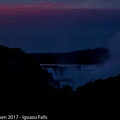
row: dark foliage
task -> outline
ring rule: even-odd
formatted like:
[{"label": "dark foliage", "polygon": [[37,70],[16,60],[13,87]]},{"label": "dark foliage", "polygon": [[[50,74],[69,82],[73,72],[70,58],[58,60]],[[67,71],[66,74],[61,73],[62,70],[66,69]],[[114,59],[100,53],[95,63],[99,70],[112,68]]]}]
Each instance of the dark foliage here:
[{"label": "dark foliage", "polygon": [[40,64],[100,64],[104,62],[109,59],[110,55],[109,51],[107,49],[103,48],[95,48],[97,49],[92,49],[82,50],[76,51],[65,53],[41,53],[31,54],[39,63]]},{"label": "dark foliage", "polygon": [[7,47],[1,46],[0,47],[0,57],[1,55],[0,64],[0,76],[1,74],[0,83],[0,113],[1,115],[5,114],[34,115],[47,115],[49,120],[50,119],[66,119],[64,120],[73,119],[84,119],[82,120],[89,119],[115,119],[119,117],[120,113],[120,92],[119,94],[120,88],[120,75],[119,75],[115,77],[111,77],[104,80],[105,79],[100,79],[95,81],[91,81],[87,83],[83,86],[77,88],[76,91],[73,91],[71,86],[63,86],[65,87],[58,89],[53,88],[55,87],[48,86],[47,81],[51,79],[52,79],[50,75],[39,66],[33,58],[33,57],[27,54],[23,51],[20,49],[11,49]]},{"label": "dark foliage", "polygon": [[49,102],[51,103],[48,108],[53,108],[53,112],[50,114],[52,119],[52,117],[55,118],[54,115],[55,114],[60,117],[58,118],[64,119],[62,118],[68,119],[72,118],[73,119],[113,119],[119,118],[120,110],[120,86],[120,75],[116,76],[105,79],[101,79],[86,83],[85,85],[77,88],[76,91],[72,91],[72,90],[70,86],[66,86],[58,90],[54,90],[49,93]]},{"label": "dark foliage", "polygon": [[[31,96],[36,96],[38,95],[38,91],[41,96],[44,95],[45,92],[48,87],[48,81],[53,79],[47,72],[42,69],[32,56],[25,53],[25,52],[18,48],[9,48],[4,46],[0,46],[0,96],[1,94],[0,103],[0,107],[1,105],[4,109],[5,106],[14,106],[14,104],[18,104],[18,102],[18,101],[22,102],[26,100],[27,99],[31,98]],[[19,103],[20,106],[22,104],[20,103]],[[29,101],[26,102],[29,103]]]}]

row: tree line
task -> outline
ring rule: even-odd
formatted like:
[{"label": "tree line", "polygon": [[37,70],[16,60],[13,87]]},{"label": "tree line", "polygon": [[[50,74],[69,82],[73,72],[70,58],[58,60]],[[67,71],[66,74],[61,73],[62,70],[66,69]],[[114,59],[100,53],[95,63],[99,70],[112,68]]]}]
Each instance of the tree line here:
[{"label": "tree line", "polygon": [[120,111],[120,92],[119,94],[120,88],[120,75],[115,76],[104,79],[100,79],[88,82],[85,85],[78,87],[74,92],[71,86],[67,85],[66,85],[61,88],[57,88],[57,89],[52,86],[49,86],[48,82],[49,80],[53,80],[52,76],[41,68],[38,62],[30,55],[26,53],[22,50],[19,48],[11,48],[3,46],[0,46],[0,102],[0,115],[8,114],[12,114],[21,115],[21,114],[28,115],[36,115],[34,114],[47,115],[49,120],[50,119],[62,119],[64,118],[66,120],[71,118],[74,119],[87,119],[89,116],[89,119],[114,119],[119,117]]},{"label": "tree line", "polygon": [[75,51],[64,53],[35,53],[31,54],[39,63],[40,64],[101,64],[105,62],[109,59],[110,55],[109,50],[105,48],[104,48],[100,47],[102,48],[91,49],[81,50]]}]

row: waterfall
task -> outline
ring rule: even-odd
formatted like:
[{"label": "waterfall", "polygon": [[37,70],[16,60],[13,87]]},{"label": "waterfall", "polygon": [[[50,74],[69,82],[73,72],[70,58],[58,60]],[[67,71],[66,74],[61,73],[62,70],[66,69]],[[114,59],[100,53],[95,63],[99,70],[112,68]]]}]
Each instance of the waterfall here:
[{"label": "waterfall", "polygon": [[66,85],[66,84],[72,86],[73,88],[74,89],[80,86],[93,79],[94,79],[94,75],[96,68],[99,65],[78,65],[72,64],[74,65],[69,64],[71,65],[67,64],[41,64],[42,68],[53,75],[53,78],[61,83],[61,86]]}]

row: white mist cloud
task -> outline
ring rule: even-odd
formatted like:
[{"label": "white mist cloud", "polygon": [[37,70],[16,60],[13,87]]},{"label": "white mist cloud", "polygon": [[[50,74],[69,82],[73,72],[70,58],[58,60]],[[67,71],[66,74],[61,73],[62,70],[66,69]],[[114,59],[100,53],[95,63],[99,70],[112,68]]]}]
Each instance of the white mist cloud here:
[{"label": "white mist cloud", "polygon": [[116,33],[115,33],[112,38],[108,40],[108,48],[110,53],[110,57],[109,61],[101,66],[97,67],[97,69],[93,71],[93,78],[95,79],[104,78],[104,79],[108,77],[116,76],[116,75],[120,74],[120,32]]},{"label": "white mist cloud", "polygon": [[120,31],[116,33],[115,33],[113,37],[114,38],[111,38],[108,42],[108,47],[111,54],[111,59],[116,61],[120,63]]},{"label": "white mist cloud", "polygon": [[[107,44],[109,51],[111,55],[109,60],[105,63],[101,65],[102,64],[98,65],[73,65],[69,66],[71,65],[65,66],[63,64],[63,67],[59,65],[59,68],[55,70],[56,69],[52,70],[53,75],[56,80],[61,80],[59,79],[63,80],[62,79],[70,80],[73,82],[70,82],[74,90],[78,87],[85,84],[91,80],[104,79],[111,77],[118,76],[116,75],[120,74],[120,32],[116,33],[115,33],[111,39],[109,39]],[[62,68],[62,72],[60,71]],[[56,73],[58,74],[55,74]]]},{"label": "white mist cloud", "polygon": [[[118,76],[116,75],[120,74],[120,31],[116,33],[115,33],[112,38],[108,40],[107,44],[110,54],[110,59],[105,63],[101,65],[95,65],[85,66],[87,67],[82,66],[80,73],[79,71],[79,76],[76,76],[80,79],[74,79],[75,83],[74,89],[75,88],[76,88],[80,86],[86,84],[84,83],[88,82],[93,79],[94,80],[101,79],[105,79],[111,77]],[[84,72],[81,72],[82,71]]]}]

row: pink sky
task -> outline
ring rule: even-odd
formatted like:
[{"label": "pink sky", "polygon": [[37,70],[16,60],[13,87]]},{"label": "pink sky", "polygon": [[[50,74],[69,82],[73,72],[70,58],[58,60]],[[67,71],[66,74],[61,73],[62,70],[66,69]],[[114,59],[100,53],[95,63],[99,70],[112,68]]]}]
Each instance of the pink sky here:
[{"label": "pink sky", "polygon": [[[74,10],[76,14],[77,10],[79,13],[79,14],[83,13],[88,14],[89,17],[89,12],[91,15],[91,10],[89,10],[87,9],[91,6],[95,6],[94,5],[86,4],[86,8],[81,7],[81,5],[79,4],[62,3],[40,3],[38,4],[31,4],[27,5],[25,4],[21,5],[15,4],[7,5],[3,4],[5,5],[0,4],[0,16],[5,16],[3,17],[8,16],[6,17],[15,16],[23,15],[21,16],[28,15],[47,15],[60,14],[58,15],[63,14],[61,15],[66,14],[74,14]],[[105,11],[111,11],[109,12],[116,10],[114,9],[99,9]],[[109,13],[107,16],[111,17],[110,16]],[[94,8],[95,10],[100,11],[98,10]],[[94,12],[93,15],[94,17]],[[100,16],[99,14],[98,16]],[[105,15],[104,17],[106,17]]]},{"label": "pink sky", "polygon": [[[100,44],[106,40],[106,39],[110,38],[111,35],[118,31],[119,27],[120,15],[120,9],[97,9],[90,7],[93,9],[91,9],[80,7],[80,4],[54,3],[41,3],[39,4],[20,4],[22,5],[16,4],[8,4],[6,5],[0,4],[0,36],[1,36],[0,40],[0,44],[11,46],[14,46],[22,48],[30,52],[31,51],[37,51],[39,50],[43,52],[48,51],[54,52],[57,48],[57,51],[61,51],[61,47],[62,49],[64,45],[65,46],[63,51],[73,50],[75,49],[92,47],[95,45],[96,46],[103,46]],[[89,39],[95,42],[88,42],[88,44],[86,44]],[[48,41],[48,39],[50,40],[49,44],[45,45]],[[86,3],[86,6],[94,6],[89,4],[87,5]],[[59,44],[59,50],[57,45],[57,44]],[[71,44],[65,44],[69,42]],[[77,7],[79,6],[79,10]],[[82,42],[79,41],[81,40]]]},{"label": "pink sky", "polygon": [[[32,4],[24,5],[24,4],[22,5],[16,4],[17,5],[13,4],[10,5],[9,3],[8,5],[2,4],[4,5],[0,4],[0,15],[10,15],[25,14],[50,14],[49,10],[54,12],[55,14],[55,11],[62,9],[70,9],[68,10],[72,9],[76,9],[83,8],[83,6],[83,5],[79,4],[75,4],[63,3],[41,3],[37,4]],[[88,7],[89,8],[90,6],[94,6],[92,5],[87,4],[85,5],[84,6],[85,8],[85,6]],[[46,10],[47,12],[45,12]]]},{"label": "pink sky", "polygon": [[116,13],[117,9],[83,9],[72,9],[76,7],[71,6],[76,4],[56,3],[40,3],[40,4],[22,5],[11,5],[0,5],[0,22],[3,23],[8,23],[6,24],[12,23],[27,22],[25,23],[33,22],[45,21],[45,17],[43,20],[41,18],[46,16],[50,18],[46,20],[46,22],[51,20],[51,17],[49,16],[58,16],[62,15],[64,18],[64,14],[66,16],[70,16],[77,17],[78,15],[78,19],[82,21],[97,21],[101,20],[118,19],[119,15],[119,12]]}]

